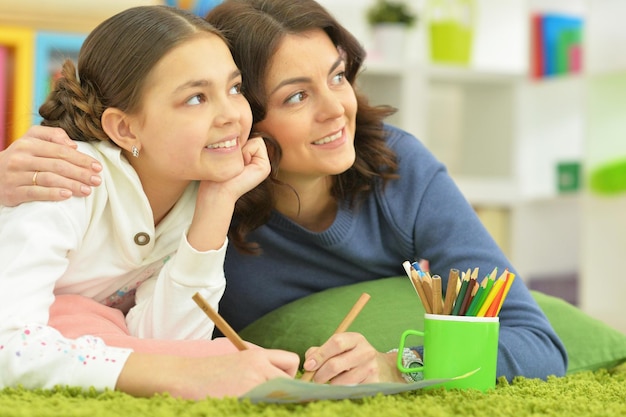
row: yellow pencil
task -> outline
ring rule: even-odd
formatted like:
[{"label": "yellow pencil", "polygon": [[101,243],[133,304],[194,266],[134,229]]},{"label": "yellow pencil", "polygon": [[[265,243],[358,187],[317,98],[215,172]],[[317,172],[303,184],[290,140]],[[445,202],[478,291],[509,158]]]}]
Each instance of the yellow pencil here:
[{"label": "yellow pencil", "polygon": [[503,304],[506,297],[511,287],[512,283],[515,278],[515,274],[509,272],[507,276],[507,280],[505,286],[505,287],[502,298],[500,302],[496,311],[495,316],[498,316]]},{"label": "yellow pencil", "polygon": [[476,315],[478,317],[484,317],[487,311],[497,295],[500,289],[505,282],[505,278],[499,277],[494,283],[485,300],[483,304]]}]

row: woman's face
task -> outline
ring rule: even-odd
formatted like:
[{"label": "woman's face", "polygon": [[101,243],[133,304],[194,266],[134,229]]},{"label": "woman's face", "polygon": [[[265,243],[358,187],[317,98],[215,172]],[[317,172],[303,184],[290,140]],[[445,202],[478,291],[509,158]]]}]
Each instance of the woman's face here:
[{"label": "woman's face", "polygon": [[252,121],[250,106],[240,90],[241,76],[226,45],[217,35],[206,33],[185,42],[170,51],[159,61],[146,80],[141,109],[138,115],[131,116],[134,133],[140,138],[141,150],[139,159],[131,158],[133,165],[153,180],[165,181],[196,180],[225,181],[241,173],[244,166],[241,148],[245,143],[250,132]]},{"label": "woman's face", "polygon": [[267,114],[264,120],[256,124],[255,129],[274,138],[283,149],[278,175],[279,179],[290,184],[304,180],[339,174],[350,168],[355,160],[354,140],[357,103],[353,88],[345,77],[345,64],[340,53],[323,30],[315,30],[304,33],[287,35],[282,41],[269,66],[265,87],[268,94]]}]

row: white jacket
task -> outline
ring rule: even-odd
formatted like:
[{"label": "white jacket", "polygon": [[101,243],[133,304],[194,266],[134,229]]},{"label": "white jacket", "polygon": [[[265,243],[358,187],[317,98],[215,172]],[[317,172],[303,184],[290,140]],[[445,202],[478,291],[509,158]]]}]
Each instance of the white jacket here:
[{"label": "white jacket", "polygon": [[190,185],[173,209],[155,228],[151,209],[136,173],[115,145],[106,142],[80,143],[79,150],[95,157],[103,163],[102,182],[88,198],[73,198],[59,202],[33,202],[10,208],[0,207],[0,387],[22,385],[27,388],[50,388],[57,384],[101,389],[113,387],[131,350],[105,346],[101,339],[87,336],[74,340],[67,339],[48,326],[49,308],[56,294],[80,294],[128,312],[126,320],[132,334],[139,337],[169,339],[211,339],[213,325],[191,298],[198,291],[216,308],[225,288],[223,265],[227,242],[217,251],[199,252],[190,247],[185,236],[195,208],[197,182]]}]

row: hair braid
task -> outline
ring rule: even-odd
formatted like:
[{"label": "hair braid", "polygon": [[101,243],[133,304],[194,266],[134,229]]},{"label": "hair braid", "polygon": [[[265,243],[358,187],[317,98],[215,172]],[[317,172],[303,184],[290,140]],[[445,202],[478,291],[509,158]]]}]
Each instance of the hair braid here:
[{"label": "hair braid", "polygon": [[61,76],[56,82],[55,87],[38,111],[44,120],[41,125],[47,126],[62,127],[73,139],[82,141],[103,140],[109,139],[102,128],[101,119],[105,106],[100,102],[98,92],[94,85],[87,81],[80,81],[74,64],[71,60],[65,60],[62,69]]}]

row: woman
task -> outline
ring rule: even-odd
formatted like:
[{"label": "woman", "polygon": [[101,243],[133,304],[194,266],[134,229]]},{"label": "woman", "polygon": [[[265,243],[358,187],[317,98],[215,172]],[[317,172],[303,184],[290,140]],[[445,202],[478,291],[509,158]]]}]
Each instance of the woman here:
[{"label": "woman", "polygon": [[[206,21],[190,13],[161,5],[131,8],[104,21],[86,39],[79,53],[78,72],[70,59],[64,63],[61,77],[40,110],[44,125],[66,129],[79,143],[77,148],[102,162],[102,186],[88,197],[57,202],[31,202],[12,208],[0,206],[0,364],[0,387],[50,388],[60,384],[101,390],[114,388],[136,396],[167,392],[175,396],[199,399],[208,396],[240,395],[268,378],[294,376],[299,360],[293,353],[255,349],[241,353],[209,341],[214,326],[191,299],[197,291],[216,307],[224,288],[223,261],[226,249],[226,237],[236,200],[266,177],[270,168],[265,147],[260,137],[248,140],[252,119],[248,103],[240,92],[241,76],[221,35]],[[87,332],[70,338],[48,323],[55,298],[89,299],[125,313],[125,324],[135,337],[192,341],[199,350],[194,358],[173,353],[153,355],[109,344]]]},{"label": "woman", "polygon": [[[229,0],[216,7],[206,18],[224,33],[244,78],[244,92],[251,105],[255,129],[267,139],[273,168],[270,178],[239,201],[230,235],[233,248],[226,253],[225,272],[229,282],[220,305],[222,315],[238,330],[259,317],[291,301],[328,288],[403,274],[402,262],[407,259],[429,259],[431,271],[446,277],[451,268],[462,270],[477,267],[482,271],[491,271],[495,266],[515,271],[442,166],[420,142],[407,133],[382,123],[391,110],[371,107],[354,86],[365,55],[357,40],[314,0]],[[498,374],[511,379],[518,375],[543,378],[566,373],[567,359],[565,349],[521,279],[515,280],[501,311]],[[66,150],[65,160],[61,160],[48,151],[33,151],[34,135],[44,138],[40,131],[32,131],[2,156],[0,179],[5,188],[4,204],[39,198],[61,199],[60,188],[77,192],[96,173],[88,167],[93,161]],[[308,351],[305,370],[316,370],[315,382],[350,383],[402,380],[395,367],[395,353],[377,352],[356,333],[334,335],[324,346]],[[45,173],[45,189],[31,185],[30,178],[36,169]],[[48,140],[60,142],[68,140],[57,132]]]}]

